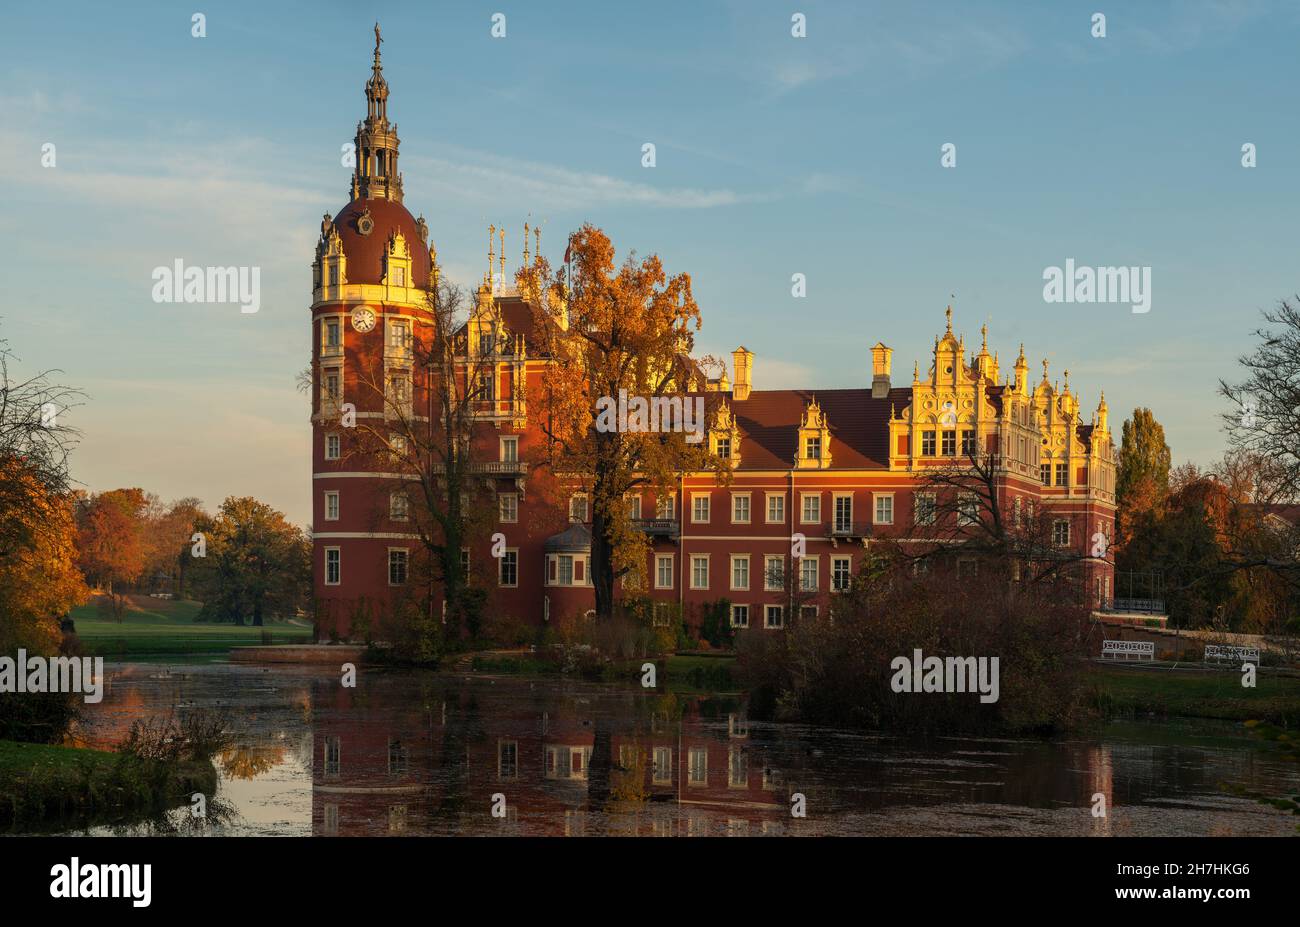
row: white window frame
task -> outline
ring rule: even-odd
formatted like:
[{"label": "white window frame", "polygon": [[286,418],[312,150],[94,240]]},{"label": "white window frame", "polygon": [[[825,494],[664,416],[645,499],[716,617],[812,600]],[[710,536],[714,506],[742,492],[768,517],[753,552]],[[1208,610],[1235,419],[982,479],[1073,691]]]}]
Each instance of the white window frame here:
[{"label": "white window frame", "polygon": [[[918,492],[913,494],[913,520],[916,525],[934,525],[937,519],[937,494],[933,492]],[[922,517],[922,508],[920,502],[923,498],[929,501],[928,516]]]},{"label": "white window frame", "polygon": [[[786,559],[784,555],[770,555],[764,555],[763,587],[766,592],[783,591],[785,587],[786,567]],[[772,571],[771,566],[774,562],[780,564],[780,583],[773,585],[772,580]]]},{"label": "white window frame", "polygon": [[[709,563],[710,555],[706,554],[692,554],[690,564],[691,568],[690,577],[690,588],[694,590],[709,590]],[[696,566],[697,562],[702,560],[704,564],[704,585],[697,584],[696,575]]]},{"label": "white window frame", "polygon": [[[341,436],[337,433],[328,433],[325,435],[324,454],[324,460],[337,460],[341,459]],[[331,442],[334,444],[333,453],[331,453]]]},{"label": "white window frame", "polygon": [[[331,586],[336,586],[341,585],[341,547],[334,546],[324,548],[324,585]],[[330,553],[335,555],[336,577],[332,582],[329,578]]]},{"label": "white window frame", "polygon": [[[729,619],[730,627],[734,629],[748,629],[750,625],[749,615],[750,613],[750,607],[748,603],[732,603],[730,608]],[[736,609],[744,609],[744,624],[738,624],[736,618],[737,616]]]},{"label": "white window frame", "polygon": [[[518,548],[505,548],[503,555],[498,561],[498,587],[503,588],[518,588],[519,582],[519,574],[520,568]],[[514,565],[515,575],[513,584],[504,582],[504,568],[508,555],[514,553]]]},{"label": "white window frame", "polygon": [[[785,513],[784,509],[785,493],[781,492],[777,493],[769,492],[766,495],[766,523],[771,524],[785,524]],[[773,503],[777,503],[780,511],[774,519],[773,515]]]},{"label": "white window frame", "polygon": [[[390,493],[389,506],[389,515],[391,520],[398,521],[409,521],[409,498],[405,492],[397,491]],[[395,504],[399,498],[404,501],[399,504]]]},{"label": "white window frame", "polygon": [[[691,524],[706,524],[710,522],[711,518],[711,493],[691,493]],[[703,517],[700,517],[699,504],[703,500]]]},{"label": "white window frame", "polygon": [[[387,577],[387,583],[389,587],[398,587],[405,586],[410,578],[410,562],[409,549],[402,547],[389,547],[387,550],[387,561],[386,565]],[[406,579],[401,583],[393,583],[392,578],[393,554],[399,552],[405,556],[405,564],[404,571]]]},{"label": "white window frame", "polygon": [[[331,490],[324,493],[324,520],[329,521],[336,521],[340,519],[341,505],[340,496],[340,492]],[[333,507],[333,512],[331,515],[331,502]]]},{"label": "white window frame", "polygon": [[506,492],[498,494],[498,522],[505,524],[518,523],[518,493]]},{"label": "white window frame", "polygon": [[[674,588],[673,576],[675,556],[670,554],[666,555],[658,554],[655,557],[655,589],[670,589]],[[662,583],[663,567],[666,563],[667,567],[667,573],[668,581],[666,585]]]},{"label": "white window frame", "polygon": [[[800,524],[821,524],[823,521],[820,502],[821,504],[823,492],[801,492],[800,515]],[[808,518],[808,503],[810,500],[814,502],[816,511],[815,518]]]},{"label": "white window frame", "polygon": [[[818,592],[820,567],[818,554],[800,558],[799,579],[799,588],[801,592]],[[812,582],[811,586],[805,583],[805,564],[811,565],[812,569]]]},{"label": "white window frame", "polygon": [[[519,440],[519,436],[501,436],[499,439],[499,462],[508,463],[517,462],[519,459],[518,454]],[[507,453],[507,447],[512,447],[514,451]]]},{"label": "white window frame", "polygon": [[[873,524],[886,525],[892,525],[894,522],[894,492],[886,493],[873,493]],[[881,518],[881,504],[888,502],[888,518]]]},{"label": "white window frame", "polygon": [[[752,520],[752,505],[751,492],[731,492],[731,524],[750,524]],[[745,511],[743,518],[739,517],[738,510],[742,502]]]},{"label": "white window frame", "polygon": [[[851,584],[853,575],[852,570],[852,557],[845,555],[834,555],[830,557],[831,570],[830,574],[831,592],[841,592],[846,591]],[[845,572],[846,578],[846,585],[842,587],[836,586],[836,564],[841,563],[846,564]]]},{"label": "white window frame", "polygon": [[[729,559],[729,590],[734,591],[748,591],[750,587],[750,554],[730,554]],[[743,564],[743,585],[737,584],[737,564]]]},{"label": "white window frame", "polygon": [[[768,604],[764,606],[764,629],[781,629],[785,627],[784,616],[784,606],[777,604]],[[777,625],[772,623],[772,617],[773,613],[777,614],[780,621]]]}]

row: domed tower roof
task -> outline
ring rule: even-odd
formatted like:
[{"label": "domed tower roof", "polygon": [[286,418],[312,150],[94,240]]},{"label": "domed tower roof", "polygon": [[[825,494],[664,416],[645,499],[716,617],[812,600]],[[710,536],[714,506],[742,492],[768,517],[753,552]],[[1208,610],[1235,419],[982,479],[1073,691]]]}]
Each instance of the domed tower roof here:
[{"label": "domed tower roof", "polygon": [[[390,244],[396,235],[401,234],[411,257],[412,283],[421,288],[427,286],[430,268],[428,230],[423,218],[415,220],[403,204],[402,178],[398,168],[399,139],[396,124],[387,119],[389,88],[383,76],[380,49],[382,39],[376,23],[374,57],[371,76],[365,86],[368,113],[358,125],[355,140],[355,165],[351,183],[351,201],[333,218],[333,230],[337,231],[347,263],[347,283],[381,285],[385,276],[385,260]],[[322,227],[322,244],[330,230]]]}]

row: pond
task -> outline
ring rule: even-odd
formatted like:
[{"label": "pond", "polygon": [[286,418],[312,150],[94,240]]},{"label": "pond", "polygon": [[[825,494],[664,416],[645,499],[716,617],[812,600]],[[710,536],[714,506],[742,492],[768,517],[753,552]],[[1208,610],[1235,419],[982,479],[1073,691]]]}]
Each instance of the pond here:
[{"label": "pond", "polygon": [[[282,835],[1114,835],[1294,835],[1295,818],[1231,793],[1234,786],[1273,796],[1296,788],[1298,772],[1234,724],[1182,720],[1114,722],[1089,735],[1051,741],[965,737],[913,738],[746,719],[745,697],[656,694],[631,685],[588,683],[561,679],[361,668],[355,689],[320,668],[209,663],[106,663],[109,680],[102,704],[88,707],[79,734],[88,745],[108,747],[120,741],[135,720],[196,708],[228,711],[236,743],[217,759],[220,784],[207,821],[191,819],[188,805],[169,814],[181,834]],[[157,821],[89,833],[157,833]],[[1108,814],[1093,816],[1094,795],[1103,795]]]}]

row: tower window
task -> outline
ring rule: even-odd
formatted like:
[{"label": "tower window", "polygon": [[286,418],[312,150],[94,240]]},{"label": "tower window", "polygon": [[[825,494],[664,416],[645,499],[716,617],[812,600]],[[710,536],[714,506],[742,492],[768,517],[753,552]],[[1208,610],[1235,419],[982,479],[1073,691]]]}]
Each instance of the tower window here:
[{"label": "tower window", "polygon": [[923,456],[934,456],[936,448],[936,439],[934,430],[927,430],[922,432],[921,452]]},{"label": "tower window", "polygon": [[325,585],[339,585],[341,580],[341,552],[339,548],[325,548]]},{"label": "tower window", "polygon": [[408,551],[404,549],[389,549],[389,585],[394,586],[406,585],[408,570]]}]

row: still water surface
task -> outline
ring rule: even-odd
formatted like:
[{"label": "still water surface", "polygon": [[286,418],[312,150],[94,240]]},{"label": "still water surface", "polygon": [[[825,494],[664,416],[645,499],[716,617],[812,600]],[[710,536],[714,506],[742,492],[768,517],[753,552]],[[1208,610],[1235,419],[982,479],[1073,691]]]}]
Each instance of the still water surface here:
[{"label": "still water surface", "polygon": [[[167,716],[174,707],[226,710],[237,742],[217,760],[220,781],[212,820],[197,825],[182,810],[171,813],[182,834],[289,835],[935,835],[1294,835],[1295,818],[1229,793],[1232,784],[1273,796],[1297,788],[1297,772],[1233,724],[1180,721],[1115,722],[1091,736],[1052,741],[955,737],[919,739],[746,719],[743,696],[653,695],[633,686],[449,673],[363,670],[354,690],[319,668],[208,663],[108,663],[105,701],[89,710],[80,735],[93,746],[115,745],[137,719]],[[1109,814],[1099,819],[1090,813],[1095,793],[1104,794]],[[793,793],[806,797],[806,818],[791,816]],[[157,826],[142,823],[113,833],[150,833]]]}]

